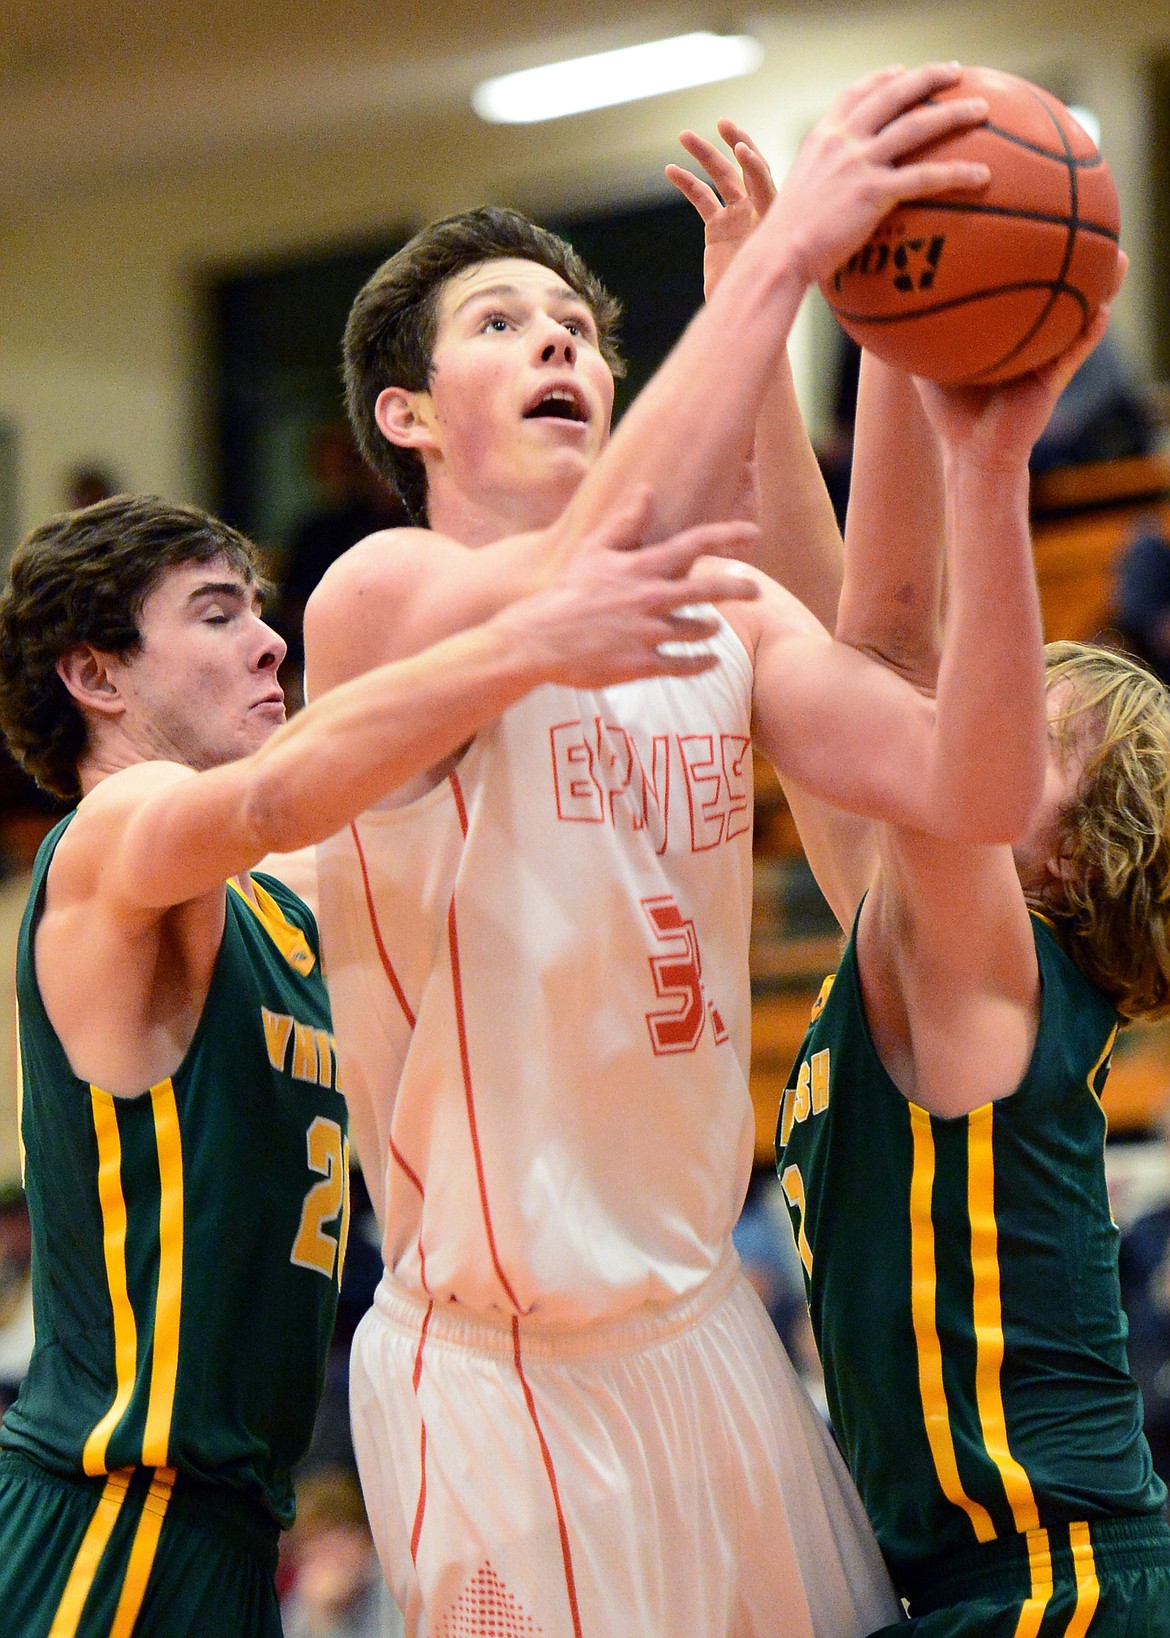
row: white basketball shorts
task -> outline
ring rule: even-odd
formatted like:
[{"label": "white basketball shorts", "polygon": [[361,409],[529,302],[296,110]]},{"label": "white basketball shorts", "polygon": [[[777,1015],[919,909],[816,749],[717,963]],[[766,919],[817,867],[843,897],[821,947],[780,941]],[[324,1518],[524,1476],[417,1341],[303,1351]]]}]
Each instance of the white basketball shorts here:
[{"label": "white basketball shorts", "polygon": [[355,1337],[351,1357],[351,1408],[355,1448],[381,1565],[413,1638],[859,1638],[901,1615],[864,1512],[841,1459],[733,1255],[697,1292],[665,1309],[562,1331],[425,1303],[385,1278]]}]

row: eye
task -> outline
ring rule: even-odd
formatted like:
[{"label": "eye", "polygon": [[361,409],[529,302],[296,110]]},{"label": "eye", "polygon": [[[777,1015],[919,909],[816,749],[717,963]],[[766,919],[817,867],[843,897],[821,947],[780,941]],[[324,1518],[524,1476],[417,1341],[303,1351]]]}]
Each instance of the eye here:
[{"label": "eye", "polygon": [[480,326],[481,332],[489,332],[500,333],[506,331],[510,326],[510,322],[506,315],[499,313],[492,313],[485,317]]},{"label": "eye", "polygon": [[584,314],[580,313],[563,318],[560,322],[563,328],[573,335],[582,339],[591,345],[596,345],[596,331],[591,317]]}]

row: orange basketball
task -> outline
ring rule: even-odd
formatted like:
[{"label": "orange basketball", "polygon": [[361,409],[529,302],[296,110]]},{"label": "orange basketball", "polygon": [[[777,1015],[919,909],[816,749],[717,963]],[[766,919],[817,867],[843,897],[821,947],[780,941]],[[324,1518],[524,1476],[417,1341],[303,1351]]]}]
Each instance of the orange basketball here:
[{"label": "orange basketball", "polygon": [[985,383],[1009,379],[1045,364],[1075,340],[1113,289],[1118,252],[1119,214],[1117,193],[1110,171],[1088,134],[1056,97],[1020,77],[985,68],[965,68],[958,83],[932,101],[979,94],[990,103],[987,123],[942,140],[914,154],[985,161],[991,181],[983,192],[945,194],[896,206],[864,247],[820,287],[847,334],[879,356],[913,373],[945,383]]}]

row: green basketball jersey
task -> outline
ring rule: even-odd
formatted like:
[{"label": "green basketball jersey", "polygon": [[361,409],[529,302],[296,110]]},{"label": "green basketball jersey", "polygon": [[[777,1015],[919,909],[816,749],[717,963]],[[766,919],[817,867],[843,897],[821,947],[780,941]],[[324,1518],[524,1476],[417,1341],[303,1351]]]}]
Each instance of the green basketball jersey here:
[{"label": "green basketball jersey", "polygon": [[1119,1019],[1108,1001],[1075,967],[1042,921],[1032,918],[1043,991],[1040,1024],[1031,1064],[1015,1093],[958,1119],[933,1117],[901,1095],[878,1059],[863,1012],[853,939],[819,999],[780,1111],[776,1157],[805,1272],[813,1328],[823,1363],[831,1417],[878,1539],[897,1579],[941,1554],[1065,1520],[1157,1513],[1166,1499],[1143,1436],[1140,1395],[1128,1371],[1117,1271],[1117,1234],[1107,1198],[1103,1160],[1106,1120],[1099,1100]]},{"label": "green basketball jersey", "polygon": [[38,855],[17,953],[25,1180],[33,1233],[34,1354],[18,1399],[5,1418],[0,1441],[60,1473],[96,1475],[134,1466],[169,1468],[252,1494],[285,1524],[294,1509],[289,1470],[304,1452],[312,1431],[335,1314],[349,1210],[346,1123],[313,916],[298,897],[272,878],[256,877],[259,912],[233,884],[228,891],[225,929],[204,1008],[189,1049],[175,1075],[133,1097],[116,1097],[75,1077],[45,1011],[34,971],[33,942],[49,864],[68,817],[47,837]]}]

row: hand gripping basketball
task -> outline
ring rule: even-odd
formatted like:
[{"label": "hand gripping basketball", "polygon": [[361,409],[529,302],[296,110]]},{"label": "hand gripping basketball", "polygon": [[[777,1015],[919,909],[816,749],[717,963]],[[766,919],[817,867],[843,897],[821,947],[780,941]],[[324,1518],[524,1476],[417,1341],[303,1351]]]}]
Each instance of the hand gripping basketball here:
[{"label": "hand gripping basketball", "polygon": [[873,235],[821,288],[842,326],[856,341],[895,366],[942,383],[993,383],[1032,371],[1063,352],[1083,331],[1116,286],[1119,226],[1118,198],[1109,168],[1089,136],[1057,98],[1022,78],[987,68],[965,68],[956,84],[934,94],[930,102],[980,95],[990,104],[987,123],[943,138],[907,158],[980,159],[991,168],[990,186],[976,194],[955,192],[901,203],[887,215]]}]

